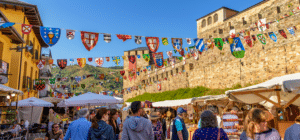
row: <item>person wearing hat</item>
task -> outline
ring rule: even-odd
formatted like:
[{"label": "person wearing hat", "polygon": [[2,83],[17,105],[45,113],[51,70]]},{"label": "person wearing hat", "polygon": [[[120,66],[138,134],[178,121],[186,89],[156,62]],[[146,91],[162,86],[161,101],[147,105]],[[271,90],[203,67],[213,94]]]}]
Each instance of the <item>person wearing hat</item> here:
[{"label": "person wearing hat", "polygon": [[156,140],[163,140],[164,138],[163,134],[162,123],[159,121],[160,117],[158,114],[158,112],[152,112],[151,111],[150,116],[149,120],[150,119],[152,123],[152,128],[154,133],[155,139]]},{"label": "person wearing hat", "polygon": [[176,124],[172,126],[172,139],[170,140],[188,140],[188,131],[185,124],[183,118],[182,120],[183,116],[183,113],[187,111],[185,110],[181,107],[180,106],[177,110],[177,115],[173,121],[173,124]]}]

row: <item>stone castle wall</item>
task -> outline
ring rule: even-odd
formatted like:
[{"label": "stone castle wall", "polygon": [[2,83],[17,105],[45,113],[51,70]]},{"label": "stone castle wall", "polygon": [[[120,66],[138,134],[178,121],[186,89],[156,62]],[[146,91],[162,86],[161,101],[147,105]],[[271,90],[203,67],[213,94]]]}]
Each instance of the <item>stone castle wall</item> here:
[{"label": "stone castle wall", "polygon": [[[299,58],[300,50],[300,19],[299,14],[284,19],[276,23],[271,24],[269,29],[263,32],[264,33],[284,29],[287,35],[287,39],[283,38],[280,34],[276,34],[278,39],[277,43],[273,42],[270,38],[265,36],[267,41],[266,45],[261,44],[258,40],[254,42],[254,46],[250,48],[243,39],[241,39],[246,51],[244,58],[240,59],[235,58],[231,53],[229,44],[225,44],[223,50],[221,51],[216,47],[202,53],[198,60],[194,60],[194,58],[186,59],[186,63],[184,66],[182,61],[176,64],[175,68],[167,67],[164,73],[161,69],[157,71],[157,76],[153,70],[148,78],[148,74],[143,72],[141,76],[138,76],[138,79],[133,82],[128,83],[124,80],[124,88],[140,85],[144,81],[147,83],[154,83],[144,89],[132,91],[129,93],[125,93],[123,97],[125,101],[130,98],[140,95],[146,92],[151,93],[156,93],[165,91],[174,90],[181,88],[203,86],[211,88],[227,88],[237,84],[252,84],[270,79],[279,76],[300,72],[300,56]],[[281,1],[277,0],[270,0],[253,8],[238,14],[231,18],[224,21],[223,25],[216,24],[216,27],[208,29],[204,32],[198,32],[198,38],[208,38],[211,34],[214,38],[219,37],[224,38],[229,35],[229,30],[228,22],[231,22],[231,26],[234,26],[237,33],[249,27],[253,23],[258,22],[258,13],[262,14],[262,18],[266,18],[267,22],[277,19],[283,15],[288,13],[300,5],[298,0]],[[296,26],[296,36],[292,36],[286,29],[292,26]],[[160,80],[161,86],[161,91],[157,91],[157,83],[152,82]],[[222,29],[224,30],[223,34],[215,33],[213,32],[218,29]],[[251,35],[262,33],[257,30],[251,31]],[[245,17],[247,24],[243,26],[242,17]],[[281,13],[277,14],[277,6],[281,8]],[[293,6],[289,8],[287,3],[293,3]],[[190,64],[193,64],[193,69],[190,68]],[[125,61],[124,66],[126,71],[126,62]]]}]

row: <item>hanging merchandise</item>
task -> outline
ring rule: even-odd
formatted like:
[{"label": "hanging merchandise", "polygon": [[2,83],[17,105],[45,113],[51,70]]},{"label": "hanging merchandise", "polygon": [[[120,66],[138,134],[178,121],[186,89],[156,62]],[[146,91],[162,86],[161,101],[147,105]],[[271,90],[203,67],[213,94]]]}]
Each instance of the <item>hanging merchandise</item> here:
[{"label": "hanging merchandise", "polygon": [[222,39],[223,38],[216,38],[214,39],[216,47],[221,50],[223,49],[223,45],[224,43]]},{"label": "hanging merchandise", "polygon": [[0,23],[0,29],[2,29],[10,27],[16,24],[11,22],[6,22],[4,23]]},{"label": "hanging merchandise", "polygon": [[136,73],[136,59],[135,55],[131,55],[133,56],[128,56],[129,64],[129,80],[131,81],[133,78],[135,81],[136,75],[135,76]]},{"label": "hanging merchandise", "polygon": [[26,35],[31,33],[32,27],[32,25],[21,24],[23,25],[21,25],[22,31],[22,33]]},{"label": "hanging merchandise", "polygon": [[93,61],[93,58],[88,58],[88,61],[91,62]]},{"label": "hanging merchandise", "polygon": [[72,57],[70,60],[70,64],[74,64],[74,59]]},{"label": "hanging merchandise", "polygon": [[235,33],[235,29],[232,29],[232,31],[231,29],[229,33],[230,37],[231,38],[235,38],[236,34]]},{"label": "hanging merchandise", "polygon": [[124,40],[123,41],[123,42],[127,40],[128,39],[132,39],[131,35],[127,35],[117,34],[118,39]]},{"label": "hanging merchandise", "polygon": [[191,44],[191,38],[186,38],[188,46],[189,45]]},{"label": "hanging merchandise", "polygon": [[264,36],[262,35],[264,34],[257,34],[257,37],[260,42],[265,45],[266,44],[266,40]]},{"label": "hanging merchandise", "polygon": [[178,52],[180,52],[182,48],[182,38],[172,38],[172,44],[174,49]]},{"label": "hanging merchandise", "polygon": [[80,67],[83,68],[86,64],[86,58],[77,58],[77,62]]},{"label": "hanging merchandise", "polygon": [[173,54],[173,52],[171,51],[167,51],[167,54],[169,58],[172,58]]},{"label": "hanging merchandise", "polygon": [[103,37],[104,37],[104,41],[107,43],[110,43],[111,41],[111,34],[104,34]]},{"label": "hanging merchandise", "polygon": [[40,91],[44,89],[45,89],[45,80],[43,79],[36,79],[35,82],[36,89]]},{"label": "hanging merchandise", "polygon": [[112,57],[113,63],[114,61],[116,65],[119,65],[120,61],[121,60],[119,56],[114,56],[116,57]]},{"label": "hanging merchandise", "polygon": [[259,31],[265,31],[267,29],[266,24],[266,19],[264,18],[265,19],[260,19],[257,23],[257,24]]},{"label": "hanging merchandise", "polygon": [[282,29],[283,30],[279,30],[279,32],[286,40],[287,38],[287,36],[284,30]]},{"label": "hanging merchandise", "polygon": [[82,31],[81,32],[81,39],[83,44],[88,51],[92,50],[96,45],[98,40],[99,33],[88,32]]},{"label": "hanging merchandise", "polygon": [[198,39],[194,39],[195,44],[195,48],[201,52],[203,52],[203,51],[205,47],[203,40],[204,39],[200,39],[196,38]]},{"label": "hanging merchandise", "polygon": [[237,58],[243,58],[245,53],[245,50],[241,41],[239,37],[235,37],[230,45],[232,55]]},{"label": "hanging merchandise", "polygon": [[37,62],[37,66],[40,70],[44,68],[45,64],[45,60],[40,60]]},{"label": "hanging merchandise", "polygon": [[67,64],[67,59],[57,59],[57,63],[60,68],[62,69],[66,68]]},{"label": "hanging merchandise", "polygon": [[214,42],[209,39],[207,41],[207,48],[209,49],[213,49],[214,47]]},{"label": "hanging merchandise", "polygon": [[141,45],[142,41],[141,36],[135,36],[135,43],[139,45],[140,43]]},{"label": "hanging merchandise", "polygon": [[162,68],[163,66],[163,61],[164,61],[163,57],[163,53],[161,52],[157,53],[153,53],[153,58],[155,62],[155,66],[158,68]]},{"label": "hanging merchandise", "polygon": [[163,45],[166,45],[164,46],[168,45],[168,38],[162,38],[162,41]]},{"label": "hanging merchandise", "polygon": [[110,57],[106,57],[106,61],[109,62],[110,61]]},{"label": "hanging merchandise", "polygon": [[146,37],[146,43],[151,52],[155,53],[158,49],[159,47],[159,38],[157,37]]},{"label": "hanging merchandise", "polygon": [[61,31],[61,29],[60,28],[56,28],[42,27],[41,25],[40,30],[40,32],[41,36],[46,44],[50,46],[51,47],[55,45],[58,41],[60,37]]},{"label": "hanging merchandise", "polygon": [[143,57],[146,62],[149,62],[150,60],[150,55],[148,54],[143,54]]},{"label": "hanging merchandise", "polygon": [[293,27],[289,27],[291,28],[287,28],[287,29],[291,35],[295,36],[295,32]]},{"label": "hanging merchandise", "polygon": [[268,34],[271,39],[275,42],[277,42],[277,37],[274,32],[269,32]]},{"label": "hanging merchandise", "polygon": [[66,31],[66,35],[67,39],[71,40],[74,39],[75,35],[75,30],[71,30],[67,29]]},{"label": "hanging merchandise", "polygon": [[50,85],[54,85],[56,82],[56,78],[51,78],[53,79],[49,78],[49,83]]},{"label": "hanging merchandise", "polygon": [[52,65],[54,60],[53,59],[49,59],[48,61],[49,65]]}]

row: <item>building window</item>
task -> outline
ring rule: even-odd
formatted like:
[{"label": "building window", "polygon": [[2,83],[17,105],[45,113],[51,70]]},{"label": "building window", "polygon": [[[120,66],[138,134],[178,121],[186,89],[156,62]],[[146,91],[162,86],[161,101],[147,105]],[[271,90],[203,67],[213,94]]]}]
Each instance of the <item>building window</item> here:
[{"label": "building window", "polygon": [[258,14],[258,18],[261,19],[262,19],[262,15],[260,14]]},{"label": "building window", "polygon": [[206,26],[206,20],[204,18],[202,21],[202,28]]},{"label": "building window", "polygon": [[[277,10],[277,14],[281,13],[280,7],[278,5]],[[299,0],[299,1],[300,1],[300,0]]]},{"label": "building window", "polygon": [[185,70],[185,67],[183,65],[182,67],[182,72],[186,71]]},{"label": "building window", "polygon": [[173,77],[173,71],[171,69],[170,73]]},{"label": "building window", "polygon": [[218,14],[215,14],[214,17],[214,23],[218,21]]},{"label": "building window", "polygon": [[230,28],[230,30],[235,28],[231,25],[231,22],[229,22],[228,25]]},{"label": "building window", "polygon": [[208,24],[209,26],[212,22],[212,18],[210,16],[208,19]]},{"label": "building window", "polygon": [[193,63],[190,63],[189,66],[190,70],[193,70],[194,66]]},{"label": "building window", "polygon": [[219,29],[219,34],[223,34],[223,29]]},{"label": "building window", "polygon": [[178,72],[178,68],[176,68],[176,75]]},{"label": "building window", "polygon": [[247,23],[245,20],[244,16],[242,19],[243,25],[246,25]]}]

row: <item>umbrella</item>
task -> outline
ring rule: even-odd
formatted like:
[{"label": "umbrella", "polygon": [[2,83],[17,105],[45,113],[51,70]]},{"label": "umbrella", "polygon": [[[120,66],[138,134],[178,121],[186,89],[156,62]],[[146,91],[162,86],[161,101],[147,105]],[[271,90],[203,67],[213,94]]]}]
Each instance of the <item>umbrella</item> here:
[{"label": "umbrella", "polygon": [[104,105],[115,104],[119,104],[123,103],[123,100],[120,100],[113,97],[112,96],[102,95],[94,93],[89,92],[78,96],[73,97],[69,99],[64,100],[58,103],[57,106],[60,107],[78,106],[91,106],[89,105],[97,106]]}]

